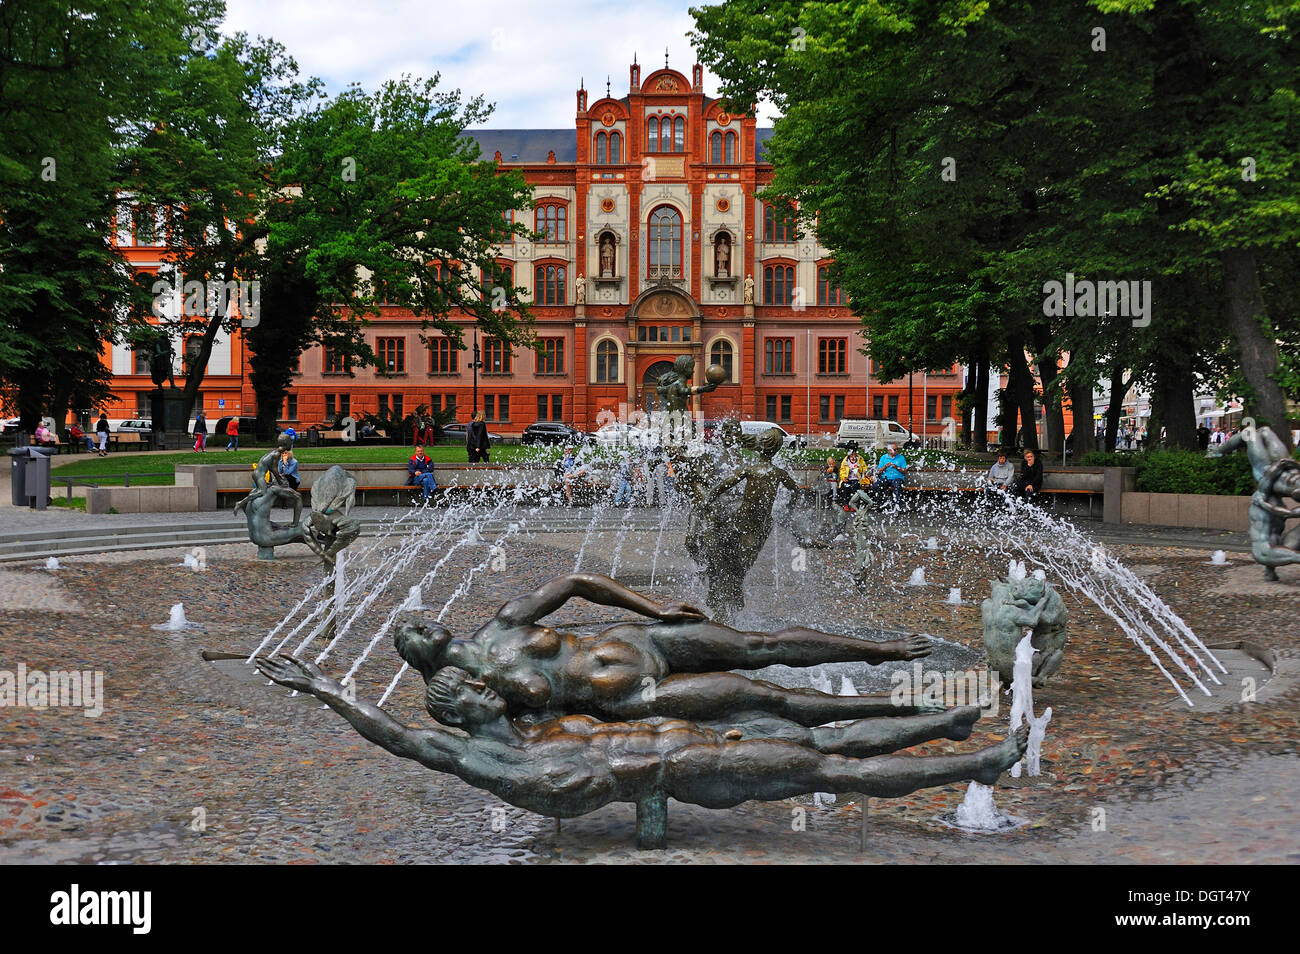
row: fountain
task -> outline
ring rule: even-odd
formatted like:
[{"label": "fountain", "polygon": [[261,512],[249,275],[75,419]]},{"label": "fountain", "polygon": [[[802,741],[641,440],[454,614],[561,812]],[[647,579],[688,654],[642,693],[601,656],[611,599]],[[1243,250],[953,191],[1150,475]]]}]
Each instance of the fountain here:
[{"label": "fountain", "polygon": [[946,603],[949,605],[963,605],[962,595],[962,591],[960,587],[950,587]]},{"label": "fountain", "polygon": [[912,572],[906,585],[916,587],[927,586],[925,571],[923,567],[917,567]]},{"label": "fountain", "polygon": [[1214,551],[1209,565],[1221,567],[1229,565],[1226,552],[1220,549]]},{"label": "fountain", "polygon": [[[1011,688],[1013,698],[1010,716],[1010,727],[1014,731],[1027,721],[1030,728],[1024,767],[1030,777],[1038,776],[1040,772],[1041,748],[1047,725],[1052,718],[1052,707],[1047,707],[1041,716],[1035,717],[1033,711],[1033,655],[1039,651],[1033,644],[1034,632],[1026,629],[1025,635],[1015,648],[1014,676]],[[1022,766],[1019,762],[1011,768],[1011,776],[1020,778]]]},{"label": "fountain", "polygon": [[48,571],[57,571],[61,568],[57,557],[52,556],[47,559],[44,568]]},{"label": "fountain", "polygon": [[168,622],[152,625],[153,630],[171,632],[178,632],[191,628],[192,624],[187,621],[182,603],[176,603],[170,607]]},{"label": "fountain", "polygon": [[937,537],[931,536],[927,539],[925,549],[930,551],[934,551],[939,549]]}]

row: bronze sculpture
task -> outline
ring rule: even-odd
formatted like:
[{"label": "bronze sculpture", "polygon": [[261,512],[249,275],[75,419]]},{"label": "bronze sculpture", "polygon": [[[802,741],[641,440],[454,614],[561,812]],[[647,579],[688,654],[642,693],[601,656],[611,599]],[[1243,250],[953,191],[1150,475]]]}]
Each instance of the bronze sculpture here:
[{"label": "bronze sculpture", "polygon": [[[725,670],[760,668],[769,665],[809,666],[827,662],[913,660],[931,653],[930,639],[917,635],[879,643],[792,626],[777,633],[741,632],[708,619],[703,612],[685,603],[662,606],[603,575],[575,573],[551,580],[536,591],[509,601],[468,640],[459,640],[437,623],[409,623],[399,626],[394,641],[400,655],[429,682],[442,667],[455,666],[483,680],[509,703],[512,713],[559,714],[581,713],[611,720],[659,717],[699,719],[724,718],[738,712],[763,713],[811,727],[840,719],[927,714],[933,709],[895,705],[889,695],[831,696],[812,690],[788,689]],[[591,637],[564,633],[538,621],[579,596],[597,604],[627,609],[657,622],[618,623]]]},{"label": "bronze sculpture", "polygon": [[981,603],[984,643],[990,667],[1001,675],[1004,684],[1010,685],[1013,678],[1017,646],[1027,630],[1032,630],[1031,645],[1034,651],[1031,666],[1032,685],[1039,688],[1054,674],[1064,660],[1064,648],[1067,640],[1066,625],[1068,613],[1062,599],[1054,587],[1031,575],[1020,579],[993,582],[991,595]]},{"label": "bronze sculpture", "polygon": [[257,659],[260,671],[281,685],[316,696],[346,718],[362,736],[397,755],[457,776],[521,808],[557,818],[582,815],[616,801],[637,803],[640,847],[664,846],[667,797],[712,808],[726,808],[751,800],[774,800],[817,791],[899,797],[921,788],[970,779],[990,784],[1024,756],[1029,726],[1023,726],[1002,742],[971,754],[922,757],[891,755],[857,758],[828,754],[787,740],[741,737],[681,720],[604,723],[588,716],[566,716],[546,725],[522,729],[507,718],[508,703],[483,683],[460,671],[449,673],[447,695],[435,704],[454,715],[468,735],[441,728],[415,730],[401,724],[376,705],[351,699],[342,686],[310,662],[283,656]]},{"label": "bronze sculpture", "polygon": [[701,385],[694,386],[689,383],[694,374],[695,363],[694,358],[689,355],[679,355],[674,361],[673,369],[660,376],[656,389],[659,396],[659,410],[680,416],[689,415],[689,400],[691,396],[715,390],[719,382],[711,378]]},{"label": "bronze sculpture", "polygon": [[1247,425],[1221,445],[1210,446],[1207,456],[1217,457],[1242,449],[1246,450],[1257,486],[1249,511],[1249,532],[1252,556],[1265,569],[1265,579],[1276,582],[1279,578],[1275,569],[1279,566],[1300,564],[1300,523],[1288,531],[1287,520],[1300,519],[1300,507],[1287,507],[1285,501],[1289,497],[1300,502],[1300,464],[1290,456],[1285,445],[1269,426],[1257,427],[1247,419]]}]

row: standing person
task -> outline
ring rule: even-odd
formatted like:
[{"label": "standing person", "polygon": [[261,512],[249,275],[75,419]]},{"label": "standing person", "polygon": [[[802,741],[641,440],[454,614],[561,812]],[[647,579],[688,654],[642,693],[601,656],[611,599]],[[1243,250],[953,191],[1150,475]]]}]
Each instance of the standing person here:
[{"label": "standing person", "polygon": [[1027,500],[1032,500],[1035,494],[1041,489],[1043,476],[1042,465],[1033,449],[1027,449],[1024,453],[1023,464],[1015,482],[1012,486],[1012,491],[1017,497]]},{"label": "standing person", "polygon": [[201,408],[196,415],[193,432],[195,437],[194,452],[205,452],[206,448],[207,425],[205,414]]},{"label": "standing person", "polygon": [[838,490],[839,469],[840,465],[833,456],[828,456],[825,465],[822,476],[826,486],[827,507],[833,506]]},{"label": "standing person", "polygon": [[100,457],[106,457],[109,432],[110,429],[106,415],[106,412],[101,412],[101,415],[96,425],[96,432],[98,437],[99,449],[98,453]]},{"label": "standing person", "polygon": [[665,460],[661,450],[657,445],[652,445],[646,449],[645,468],[645,477],[646,481],[644,501],[646,507],[652,506],[652,499],[657,500],[659,507],[666,505],[665,475],[666,467]]},{"label": "standing person", "polygon": [[1196,432],[1199,450],[1203,452],[1207,450],[1211,439],[1211,431],[1203,421],[1198,427]]},{"label": "standing person", "polygon": [[286,447],[281,450],[277,471],[283,482],[288,484],[290,488],[296,491],[300,487],[299,466],[298,461],[294,456],[291,448]]},{"label": "standing person", "polygon": [[631,475],[632,467],[629,455],[625,452],[621,457],[617,473],[617,487],[612,506],[618,506],[622,505],[630,507],[632,503]]},{"label": "standing person", "polygon": [[238,450],[239,442],[239,420],[237,416],[232,416],[227,425],[226,431],[229,439],[226,451]]},{"label": "standing person", "polygon": [[476,411],[466,431],[466,441],[469,463],[489,462],[490,443],[483,411]]},{"label": "standing person", "polygon": [[876,471],[892,487],[894,504],[899,504],[901,497],[901,491],[906,478],[906,472],[909,466],[905,458],[899,451],[896,443],[891,442],[887,448],[887,452],[880,457]]},{"label": "standing person", "polygon": [[423,501],[427,502],[437,486],[432,460],[424,454],[424,449],[422,445],[416,445],[414,453],[408,462],[408,485],[421,488]]}]

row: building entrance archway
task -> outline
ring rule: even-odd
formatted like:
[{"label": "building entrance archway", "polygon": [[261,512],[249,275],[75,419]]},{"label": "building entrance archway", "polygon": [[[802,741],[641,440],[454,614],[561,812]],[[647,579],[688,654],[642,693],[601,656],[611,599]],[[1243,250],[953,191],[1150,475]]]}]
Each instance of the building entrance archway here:
[{"label": "building entrance archway", "polygon": [[650,365],[645,369],[639,384],[640,392],[637,399],[637,405],[647,411],[654,411],[658,406],[658,397],[657,388],[660,376],[673,370],[673,360],[661,360]]}]

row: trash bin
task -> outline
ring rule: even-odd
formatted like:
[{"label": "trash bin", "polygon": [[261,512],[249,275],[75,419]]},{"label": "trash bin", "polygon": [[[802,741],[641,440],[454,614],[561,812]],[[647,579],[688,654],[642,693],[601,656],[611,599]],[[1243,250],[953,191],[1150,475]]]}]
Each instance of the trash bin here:
[{"label": "trash bin", "polygon": [[54,448],[27,446],[12,449],[8,452],[11,457],[11,503],[15,506],[29,506],[39,510],[45,510],[50,500],[50,455],[54,452]]}]

